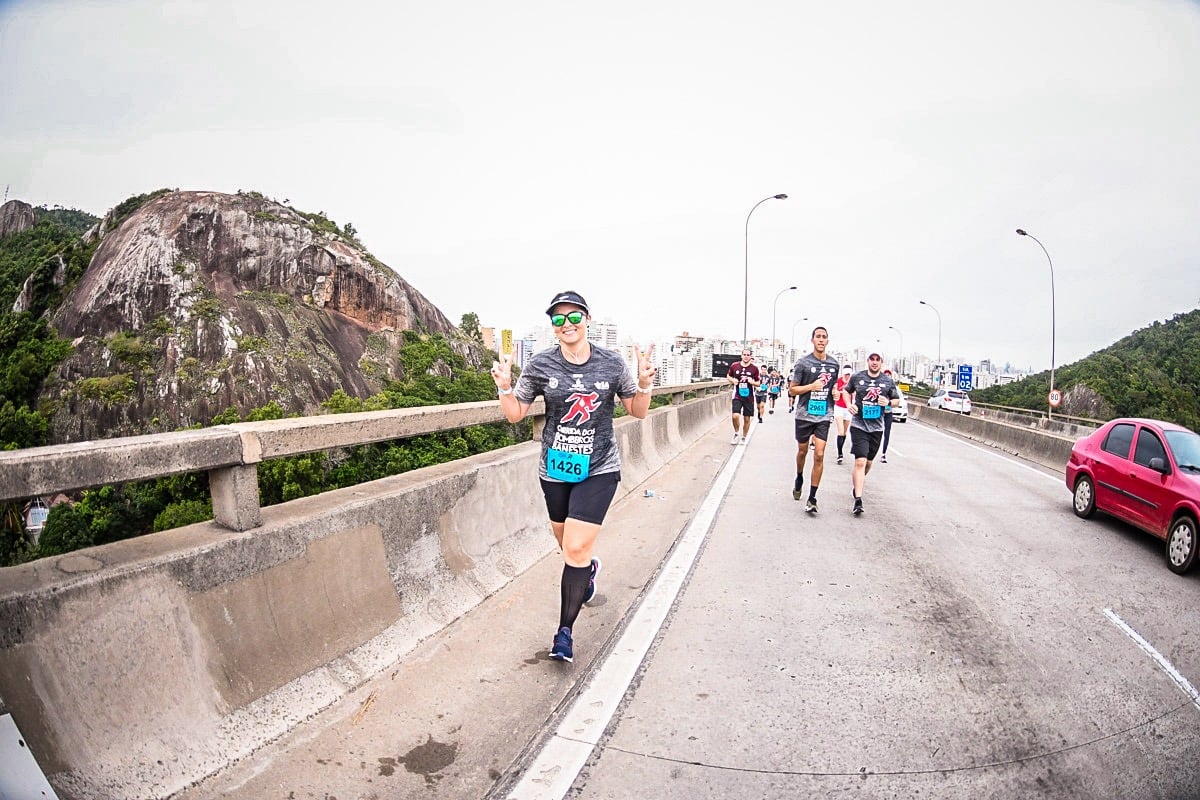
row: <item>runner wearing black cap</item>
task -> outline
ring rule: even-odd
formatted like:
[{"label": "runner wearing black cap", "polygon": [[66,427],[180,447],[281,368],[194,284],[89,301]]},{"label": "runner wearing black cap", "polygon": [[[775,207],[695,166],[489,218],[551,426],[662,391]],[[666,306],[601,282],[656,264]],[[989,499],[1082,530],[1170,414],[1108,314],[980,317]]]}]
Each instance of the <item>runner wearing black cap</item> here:
[{"label": "runner wearing black cap", "polygon": [[539,475],[552,530],[565,559],[560,588],[560,615],[550,654],[551,659],[573,661],[572,629],[583,604],[592,599],[601,562],[591,554],[620,479],[620,457],[613,429],[613,410],[618,399],[630,415],[641,420],[648,412],[655,369],[651,363],[652,348],[645,353],[636,348],[637,370],[632,371],[619,354],[588,342],[589,306],[580,294],[565,290],[554,297],[547,310],[559,346],[539,352],[529,359],[515,386],[512,382],[512,354],[502,354],[491,370],[506,418],[513,424],[523,419],[539,395],[545,398],[545,426],[542,432]]},{"label": "runner wearing black cap", "polygon": [[855,458],[852,493],[854,498],[853,514],[858,515],[864,513],[862,497],[866,476],[879,449],[884,427],[883,410],[886,406],[899,404],[899,392],[891,376],[882,373],[882,356],[878,353],[871,353],[867,360],[867,369],[854,374],[842,392],[852,416],[851,423],[851,453]]}]

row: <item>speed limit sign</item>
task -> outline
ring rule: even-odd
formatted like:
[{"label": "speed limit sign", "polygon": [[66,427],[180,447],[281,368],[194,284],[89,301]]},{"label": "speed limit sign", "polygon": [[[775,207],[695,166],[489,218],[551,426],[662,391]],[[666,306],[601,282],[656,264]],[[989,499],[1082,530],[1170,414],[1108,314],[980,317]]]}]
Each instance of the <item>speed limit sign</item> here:
[{"label": "speed limit sign", "polygon": [[1052,389],[1048,395],[1048,401],[1051,407],[1057,407],[1060,405],[1062,398],[1061,392],[1056,389]]}]

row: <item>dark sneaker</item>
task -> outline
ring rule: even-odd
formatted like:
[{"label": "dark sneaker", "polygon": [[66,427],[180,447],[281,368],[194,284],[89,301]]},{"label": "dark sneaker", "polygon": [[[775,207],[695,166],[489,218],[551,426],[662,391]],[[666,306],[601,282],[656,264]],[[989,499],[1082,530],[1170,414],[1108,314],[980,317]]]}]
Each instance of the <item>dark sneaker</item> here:
[{"label": "dark sneaker", "polygon": [[770,409],[768,413],[771,414],[775,413],[774,412],[774,408]]},{"label": "dark sneaker", "polygon": [[803,488],[799,487],[792,490],[792,495],[794,500],[799,501],[803,498]]},{"label": "dark sneaker", "polygon": [[589,603],[594,598],[596,591],[596,587],[595,583],[596,577],[601,569],[602,564],[599,558],[591,558],[591,575],[589,581],[587,592],[585,594],[583,602],[585,604]]},{"label": "dark sneaker", "polygon": [[815,498],[809,498],[806,502],[805,507],[805,511],[811,514],[814,514],[818,512],[817,502]]},{"label": "dark sneaker", "polygon": [[549,654],[551,659],[569,662],[573,662],[573,644],[570,628],[564,627],[555,635],[552,648]]},{"label": "dark sneaker", "polygon": [[843,457],[844,456],[840,455],[837,458],[837,464],[840,465],[843,463]]},{"label": "dark sneaker", "polygon": [[881,462],[883,463],[887,463],[886,453],[881,456]]},{"label": "dark sneaker", "polygon": [[856,499],[853,509],[853,515],[860,515],[864,513],[864,508],[861,499]]}]

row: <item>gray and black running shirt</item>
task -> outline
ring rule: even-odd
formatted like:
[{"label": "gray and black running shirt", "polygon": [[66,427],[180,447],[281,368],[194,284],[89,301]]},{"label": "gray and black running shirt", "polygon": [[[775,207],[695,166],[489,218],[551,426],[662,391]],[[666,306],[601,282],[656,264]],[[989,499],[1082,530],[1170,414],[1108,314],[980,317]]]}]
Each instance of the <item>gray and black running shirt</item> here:
[{"label": "gray and black running shirt", "polygon": [[823,381],[824,388],[796,396],[794,415],[797,420],[813,422],[818,422],[832,418],[836,398],[833,393],[839,369],[838,361],[830,358],[820,359],[812,352],[798,359],[794,367],[789,381],[796,385],[807,385],[819,379]]},{"label": "gray and black running shirt", "polygon": [[637,385],[635,375],[619,354],[592,344],[590,358],[584,364],[572,364],[563,357],[559,347],[554,346],[533,355],[522,371],[515,387],[515,396],[522,403],[533,403],[539,395],[545,396],[546,422],[541,436],[542,454],[539,464],[539,477],[552,481],[577,482],[591,475],[620,471],[621,464],[613,430],[613,413],[617,399],[635,396]]},{"label": "gray and black running shirt", "polygon": [[851,402],[857,406],[858,412],[851,417],[851,427],[869,432],[877,432],[884,430],[883,410],[890,402],[891,398],[899,398],[899,392],[891,376],[881,373],[874,377],[864,370],[851,376],[845,390],[851,394]]}]

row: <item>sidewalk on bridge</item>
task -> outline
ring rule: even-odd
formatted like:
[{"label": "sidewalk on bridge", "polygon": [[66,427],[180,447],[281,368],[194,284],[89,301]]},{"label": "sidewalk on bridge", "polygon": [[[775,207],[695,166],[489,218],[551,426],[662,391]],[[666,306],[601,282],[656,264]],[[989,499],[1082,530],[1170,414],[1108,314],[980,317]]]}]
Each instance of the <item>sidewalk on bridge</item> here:
[{"label": "sidewalk on bridge", "polygon": [[[181,800],[212,798],[407,798],[464,798],[484,796],[516,763],[529,742],[538,736],[620,631],[621,625],[693,516],[731,452],[729,422],[723,421],[687,451],[662,468],[610,510],[595,553],[604,560],[596,597],[576,624],[575,662],[566,665],[546,657],[557,620],[561,559],[556,551],[352,694],[243,761],[175,796]],[[792,428],[786,413],[766,417],[773,426]]]}]

